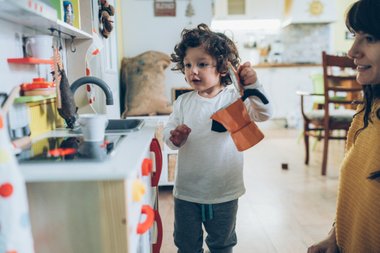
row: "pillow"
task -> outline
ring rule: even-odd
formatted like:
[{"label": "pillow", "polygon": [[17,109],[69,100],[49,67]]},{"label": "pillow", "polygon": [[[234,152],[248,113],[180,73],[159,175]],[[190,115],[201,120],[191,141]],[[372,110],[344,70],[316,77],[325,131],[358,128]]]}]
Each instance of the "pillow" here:
[{"label": "pillow", "polygon": [[165,95],[165,69],[170,65],[170,58],[167,54],[155,51],[148,51],[131,58],[123,58],[121,66],[121,88],[120,86],[121,102],[122,118],[129,116],[153,115],[162,114],[170,114],[172,111],[172,107]]}]

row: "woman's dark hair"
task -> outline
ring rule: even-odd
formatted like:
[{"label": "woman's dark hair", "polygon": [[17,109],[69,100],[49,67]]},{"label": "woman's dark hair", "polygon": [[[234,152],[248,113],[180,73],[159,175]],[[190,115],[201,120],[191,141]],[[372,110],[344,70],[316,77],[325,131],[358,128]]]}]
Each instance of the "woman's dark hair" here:
[{"label": "woman's dark hair", "polygon": [[380,10],[380,0],[360,0],[355,2],[348,11],[346,17],[346,25],[348,29],[352,32],[363,32],[369,34],[373,36],[379,40],[380,38],[380,14],[379,16]]},{"label": "woman's dark hair", "polygon": [[[171,60],[175,65],[172,70],[184,72],[184,59],[188,48],[203,47],[206,52],[216,60],[216,68],[219,73],[228,73],[228,61],[237,69],[240,63],[240,60],[236,46],[233,41],[224,34],[211,31],[207,25],[202,23],[193,29],[184,29],[181,34],[181,41],[175,46],[174,51],[171,55]],[[232,83],[231,79],[228,74],[221,77],[221,84],[225,86]]]},{"label": "woman's dark hair", "polygon": [[[349,31],[353,32],[361,32],[369,34],[375,38],[376,40],[380,40],[380,0],[359,0],[353,4],[348,11],[346,17],[346,25]],[[366,128],[371,120],[369,116],[370,114],[373,101],[376,98],[380,98],[380,84],[364,84],[363,87],[364,96],[363,100],[364,106],[362,110],[358,114],[364,111],[363,122],[364,120],[364,126],[360,129],[359,129],[355,135],[355,139],[359,133]]]}]

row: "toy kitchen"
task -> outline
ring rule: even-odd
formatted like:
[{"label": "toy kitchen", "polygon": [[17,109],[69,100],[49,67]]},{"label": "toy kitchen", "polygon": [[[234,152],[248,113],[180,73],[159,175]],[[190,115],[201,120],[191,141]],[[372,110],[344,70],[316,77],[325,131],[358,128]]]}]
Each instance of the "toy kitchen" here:
[{"label": "toy kitchen", "polygon": [[[104,141],[94,142],[84,140],[82,133],[75,131],[76,108],[83,109],[83,101],[88,102],[87,87],[80,82],[87,71],[85,61],[87,49],[94,46],[93,24],[99,20],[91,14],[98,12],[98,1],[71,1],[74,9],[74,18],[81,17],[81,24],[66,23],[53,7],[37,0],[16,0],[3,2],[0,11],[0,23],[4,29],[0,38],[7,45],[0,49],[1,61],[5,63],[0,68],[5,73],[2,86],[0,99],[1,131],[6,132],[9,137],[2,140],[15,154],[17,167],[25,183],[29,210],[29,217],[34,248],[28,252],[49,252],[112,252],[147,253],[160,251],[163,230],[158,207],[158,182],[161,174],[162,164],[161,148],[155,136],[155,125],[145,124],[143,120],[121,120],[116,112],[118,103],[113,101],[112,86],[117,84],[109,82],[104,85],[96,85],[101,96],[96,96],[103,109],[107,106],[108,125],[112,128],[105,131]],[[58,49],[59,57],[54,53],[52,59],[37,53],[38,49],[33,49],[30,57],[26,51],[26,41],[30,38],[30,44],[41,35],[48,35]],[[71,98],[64,93],[56,94],[57,87],[61,87],[63,75],[57,81],[51,73],[62,73],[63,68],[67,75],[67,82],[75,95],[75,104],[70,104],[61,98]],[[13,252],[12,243],[0,237],[0,247]],[[12,191],[7,191],[0,195],[0,202],[7,206],[4,202]],[[8,167],[0,158],[0,170],[6,172]],[[9,185],[2,176],[0,186]],[[5,228],[2,223],[6,218],[0,220],[0,228]],[[115,127],[124,127],[124,129],[115,131]],[[101,108],[97,113],[104,113]],[[63,109],[59,113],[56,108]],[[73,129],[67,127],[73,124]]]}]

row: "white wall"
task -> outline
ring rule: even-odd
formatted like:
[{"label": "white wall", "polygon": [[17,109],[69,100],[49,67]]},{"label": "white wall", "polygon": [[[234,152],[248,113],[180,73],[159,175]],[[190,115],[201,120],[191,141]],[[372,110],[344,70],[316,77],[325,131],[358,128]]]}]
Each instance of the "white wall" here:
[{"label": "white wall", "polygon": [[353,0],[337,0],[338,9],[337,20],[338,21],[333,24],[333,29],[332,29],[334,34],[333,39],[333,44],[334,48],[333,48],[335,52],[344,53],[342,52],[347,53],[351,46],[353,42],[353,40],[345,38],[345,33],[347,29],[345,25],[345,21],[346,13],[351,5],[352,4],[357,1]]},{"label": "white wall", "polygon": [[[176,17],[154,17],[154,1],[138,0],[121,1],[123,28],[123,39],[124,57],[132,57],[149,50],[161,51],[170,55],[173,51],[175,44],[179,42],[181,31],[185,28],[192,27],[200,23],[211,24],[212,14],[212,0],[195,0],[191,1],[194,9],[195,14],[191,19],[192,25],[189,24],[190,20],[185,14],[188,1],[182,0],[176,0]],[[183,74],[178,72],[170,71],[171,65],[166,71],[166,94],[168,99],[171,100],[171,91],[172,87],[187,87]]]}]

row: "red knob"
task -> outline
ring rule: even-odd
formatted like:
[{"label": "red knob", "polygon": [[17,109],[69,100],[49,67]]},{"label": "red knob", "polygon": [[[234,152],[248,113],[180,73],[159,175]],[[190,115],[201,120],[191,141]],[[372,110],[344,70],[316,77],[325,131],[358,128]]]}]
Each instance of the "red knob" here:
[{"label": "red knob", "polygon": [[143,223],[139,223],[137,227],[137,233],[139,234],[143,234],[147,231],[148,231],[151,226],[153,225],[155,217],[155,213],[153,209],[153,208],[148,205],[143,205],[142,208],[141,212],[142,214],[146,214],[146,219]]},{"label": "red knob", "polygon": [[154,152],[155,154],[155,171],[152,175],[151,182],[151,186],[156,187],[154,186],[158,186],[158,184],[160,177],[162,169],[162,154],[159,142],[156,138],[153,138],[150,147],[150,151]]},{"label": "red knob", "polygon": [[153,166],[152,161],[151,159],[145,158],[142,163],[142,175],[144,176],[148,176],[152,171]]},{"label": "red knob", "polygon": [[0,196],[4,197],[5,198],[11,196],[13,192],[13,185],[10,183],[5,183],[1,185],[0,186]]}]

